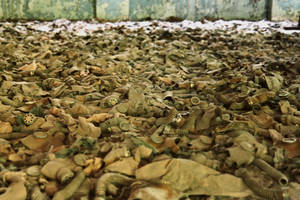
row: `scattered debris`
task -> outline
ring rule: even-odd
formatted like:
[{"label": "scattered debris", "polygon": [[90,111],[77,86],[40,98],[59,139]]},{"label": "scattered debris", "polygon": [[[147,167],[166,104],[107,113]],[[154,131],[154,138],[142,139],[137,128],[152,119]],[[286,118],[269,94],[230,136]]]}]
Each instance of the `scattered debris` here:
[{"label": "scattered debris", "polygon": [[158,21],[105,23],[59,20],[51,22],[0,23],[0,139],[0,200],[51,199],[91,199],[104,200],[141,199],[145,200],[220,199],[282,199],[299,200],[300,162],[300,32],[287,30],[282,27],[295,24],[288,22],[261,22],[233,21],[198,22],[184,21],[175,23]]}]

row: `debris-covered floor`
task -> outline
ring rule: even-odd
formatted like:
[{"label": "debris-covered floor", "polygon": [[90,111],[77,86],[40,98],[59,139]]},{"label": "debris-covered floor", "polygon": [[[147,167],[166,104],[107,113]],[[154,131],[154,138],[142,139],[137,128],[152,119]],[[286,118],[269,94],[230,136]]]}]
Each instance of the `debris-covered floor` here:
[{"label": "debris-covered floor", "polygon": [[180,200],[188,199],[209,200],[263,199],[272,200],[300,200],[300,32],[283,31],[283,27],[297,25],[289,22],[253,22],[237,21],[195,22],[185,21],[177,23],[155,21],[151,22],[123,22],[119,23],[75,22],[59,20],[52,22],[0,23],[0,31],[0,169],[0,200],[50,199],[59,200],[72,199],[89,200]]}]

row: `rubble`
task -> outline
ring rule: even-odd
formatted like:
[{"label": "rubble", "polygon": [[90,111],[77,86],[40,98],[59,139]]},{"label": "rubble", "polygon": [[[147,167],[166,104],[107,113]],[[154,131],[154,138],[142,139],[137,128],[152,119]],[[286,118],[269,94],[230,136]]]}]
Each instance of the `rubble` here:
[{"label": "rubble", "polygon": [[206,21],[200,22],[183,21],[174,23],[157,21],[104,23],[92,22],[71,22],[67,20],[58,20],[51,22],[22,22],[0,23],[0,124],[0,200],[13,199],[85,199],[106,200],[141,199],[145,200],[222,199],[279,199],[299,200],[300,183],[300,32],[283,30],[284,26],[294,25],[289,22]]}]

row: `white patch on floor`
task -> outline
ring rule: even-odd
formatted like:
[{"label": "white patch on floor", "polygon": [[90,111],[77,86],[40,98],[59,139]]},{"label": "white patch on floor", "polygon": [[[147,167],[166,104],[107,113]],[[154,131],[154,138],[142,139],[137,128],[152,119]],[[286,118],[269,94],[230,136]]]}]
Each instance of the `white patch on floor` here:
[{"label": "white patch on floor", "polygon": [[[223,30],[243,32],[246,33],[260,32],[266,34],[274,32],[280,32],[288,34],[291,34],[296,32],[300,33],[300,30],[284,30],[284,27],[296,27],[298,23],[289,21],[273,22],[264,20],[252,22],[253,21],[235,20],[227,21],[221,20],[213,21],[215,22],[205,20],[202,22],[198,21],[194,22],[194,21],[185,20],[181,22],[170,22],[154,20],[155,21],[146,21],[140,22],[126,21],[111,23],[113,22],[100,23],[96,21],[92,21],[88,22],[84,21],[80,21],[72,22],[68,20],[63,19],[59,19],[54,21],[48,22],[42,22],[36,21],[24,23],[18,22],[14,27],[14,29],[20,32],[24,33],[28,28],[34,30],[44,32],[52,32],[56,33],[62,31],[67,31],[75,35],[80,36],[84,36],[92,34],[100,30],[105,30],[113,28],[123,27],[130,30],[134,30],[143,28],[145,31],[150,32],[157,30],[179,31],[183,31],[189,29]],[[6,22],[1,24],[5,26],[12,26],[12,23]]]}]

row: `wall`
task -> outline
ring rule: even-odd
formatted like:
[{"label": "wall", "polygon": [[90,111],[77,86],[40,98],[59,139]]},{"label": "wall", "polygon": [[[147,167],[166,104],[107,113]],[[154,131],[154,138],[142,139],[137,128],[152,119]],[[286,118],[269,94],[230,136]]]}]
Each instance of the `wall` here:
[{"label": "wall", "polygon": [[248,19],[257,20],[265,18],[265,12],[266,0],[113,0],[97,0],[97,17],[101,19],[115,20],[120,19],[141,20],[149,18],[154,19],[166,19],[170,17],[176,17],[191,20],[198,20],[208,16],[214,18],[235,19]]},{"label": "wall", "polygon": [[50,20],[62,18],[65,18],[73,20],[80,19],[86,19],[93,18],[94,14],[95,14],[94,9],[94,0],[0,0],[0,18],[5,20],[6,19],[12,19],[43,20]]},{"label": "wall", "polygon": [[74,20],[82,20],[95,18],[107,20],[129,20],[158,19],[167,19],[170,17],[177,17],[182,19],[199,20],[205,17],[218,18],[222,18],[227,20],[234,19],[261,20],[266,18],[268,14],[267,9],[268,5],[273,1],[271,12],[274,20],[283,20],[288,19],[297,20],[300,10],[300,0],[4,0],[0,0],[0,19],[4,20],[11,19],[40,20],[52,20],[62,18]]},{"label": "wall", "polygon": [[235,19],[250,19],[254,20],[263,19],[265,16],[265,0],[256,1],[248,0],[181,0],[151,0],[153,1],[145,0],[130,0],[130,7],[129,11],[131,20],[140,20],[148,17],[154,19],[166,19],[169,17],[173,16],[185,19],[194,20],[199,20],[206,16],[214,18]]},{"label": "wall", "polygon": [[130,0],[97,0],[96,3],[96,15],[98,19],[113,20],[128,20],[129,18],[129,6]]},{"label": "wall", "polygon": [[273,4],[272,11],[273,15],[272,20],[279,21],[284,20],[288,20],[286,19],[297,21],[299,17],[300,13],[300,0],[273,0]]}]

